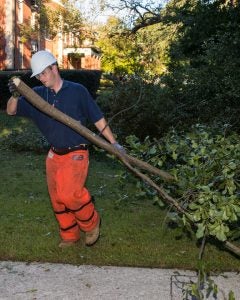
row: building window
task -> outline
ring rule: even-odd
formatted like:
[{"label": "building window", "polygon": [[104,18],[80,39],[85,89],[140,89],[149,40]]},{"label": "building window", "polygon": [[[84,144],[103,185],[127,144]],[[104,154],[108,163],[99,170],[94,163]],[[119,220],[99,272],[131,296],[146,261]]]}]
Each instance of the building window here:
[{"label": "building window", "polygon": [[23,53],[23,44],[20,40],[19,42],[19,46],[18,61],[19,69],[23,69],[24,68]]},{"label": "building window", "polygon": [[37,0],[31,0],[31,7],[32,11],[37,10],[38,10],[39,7],[38,2]]},{"label": "building window", "polygon": [[32,12],[31,17],[31,27],[34,28],[36,24],[36,13],[34,12]]},{"label": "building window", "polygon": [[19,0],[18,3],[18,23],[22,24],[23,22],[23,8],[24,2],[23,0]]},{"label": "building window", "polygon": [[31,50],[32,54],[36,53],[38,50],[38,45],[37,41],[33,41],[32,39],[31,44]]}]

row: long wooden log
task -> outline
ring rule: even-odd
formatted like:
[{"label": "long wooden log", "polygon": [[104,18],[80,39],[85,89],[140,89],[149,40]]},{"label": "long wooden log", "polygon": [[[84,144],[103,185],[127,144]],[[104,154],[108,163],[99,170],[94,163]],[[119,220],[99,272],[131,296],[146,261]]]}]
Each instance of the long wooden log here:
[{"label": "long wooden log", "polygon": [[225,248],[229,250],[231,252],[235,254],[240,257],[240,247],[235,245],[232,243],[228,241],[227,240],[224,244]]},{"label": "long wooden log", "polygon": [[175,178],[173,176],[166,172],[154,167],[147,163],[130,156],[131,155],[123,154],[117,150],[109,143],[94,133],[74,119],[63,113],[54,107],[44,100],[35,92],[30,88],[22,81],[17,77],[12,79],[19,93],[20,93],[33,105],[41,111],[45,113],[55,119],[63,123],[82,135],[83,136],[96,145],[119,158],[128,169],[137,176],[145,182],[154,188],[161,197],[170,205],[175,207],[180,213],[184,213],[184,209],[180,206],[176,200],[171,197],[160,187],[152,181],[149,177],[132,167],[131,163],[132,164],[149,172],[153,174],[161,177],[166,180],[172,180]]},{"label": "long wooden log", "polygon": [[[48,115],[70,127],[79,133],[91,142],[96,145],[119,158],[121,161],[123,155],[110,144],[84,126],[80,124],[80,122],[68,116],[57,109],[45,101],[35,92],[30,88],[19,78],[16,77],[12,79],[18,91],[32,104],[37,108]],[[128,160],[128,161],[141,169],[145,170],[155,175],[159,176],[165,180],[174,180],[174,177],[170,174],[151,165],[145,162],[131,156],[125,153],[124,158]]]}]

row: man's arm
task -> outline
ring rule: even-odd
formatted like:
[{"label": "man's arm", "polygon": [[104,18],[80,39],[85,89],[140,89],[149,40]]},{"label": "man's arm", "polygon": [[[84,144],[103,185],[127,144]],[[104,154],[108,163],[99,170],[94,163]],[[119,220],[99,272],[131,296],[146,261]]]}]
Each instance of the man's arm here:
[{"label": "man's arm", "polygon": [[106,118],[103,118],[101,119],[95,123],[96,128],[97,128],[106,139],[112,144],[116,143],[116,139],[115,139],[113,134],[105,119]]},{"label": "man's arm", "polygon": [[15,115],[17,111],[18,97],[10,96],[12,97],[8,100],[7,105],[6,111],[8,115]]},{"label": "man's arm", "polygon": [[20,95],[16,88],[16,87],[12,79],[11,78],[8,82],[8,86],[9,90],[12,95],[10,99],[8,100],[7,105],[6,111],[8,115],[15,115],[17,111],[18,99]]},{"label": "man's arm", "polygon": [[123,146],[120,145],[116,140],[112,132],[105,119],[104,117],[97,122],[96,121],[95,125],[102,135],[112,144],[114,148],[120,152],[122,154],[126,154],[126,151]]}]

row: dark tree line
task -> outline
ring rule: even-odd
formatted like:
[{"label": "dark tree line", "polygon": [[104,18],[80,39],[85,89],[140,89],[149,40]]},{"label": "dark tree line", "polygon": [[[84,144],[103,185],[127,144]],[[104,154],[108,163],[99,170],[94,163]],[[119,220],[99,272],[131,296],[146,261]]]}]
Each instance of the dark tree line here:
[{"label": "dark tree line", "polygon": [[[128,77],[128,84],[124,86],[122,82],[116,85],[116,91],[111,100],[111,113],[115,114],[125,107],[132,106],[137,100],[141,89],[141,99],[137,105],[122,116],[118,122],[127,134],[135,133],[137,136],[144,137],[148,135],[158,137],[165,133],[170,127],[183,128],[199,122],[209,124],[223,123],[236,130],[240,130],[239,120],[240,102],[240,10],[239,2],[227,1],[214,1],[181,0],[169,2],[166,7],[162,8],[158,5],[150,11],[150,4],[144,8],[140,2],[121,1],[122,5],[132,11],[131,25],[127,30],[135,37],[135,42],[139,47],[138,55],[142,57],[143,65],[140,60],[139,69],[142,82],[134,76]],[[155,69],[161,64],[165,65],[165,71],[157,75]],[[163,42],[167,44],[163,54],[159,49]],[[152,68],[151,78],[145,75]],[[124,27],[124,35],[128,28]],[[142,41],[138,45],[136,41]],[[135,47],[135,56],[137,47]]]}]

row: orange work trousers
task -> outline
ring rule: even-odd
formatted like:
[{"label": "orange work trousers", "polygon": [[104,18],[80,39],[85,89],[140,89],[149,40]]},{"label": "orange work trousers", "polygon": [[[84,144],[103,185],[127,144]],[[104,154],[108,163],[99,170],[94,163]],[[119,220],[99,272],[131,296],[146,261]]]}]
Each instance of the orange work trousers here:
[{"label": "orange work trousers", "polygon": [[77,241],[80,237],[80,230],[87,232],[92,230],[97,224],[99,217],[98,213],[96,211],[89,192],[85,186],[86,179],[88,174],[89,156],[88,150],[79,150],[63,155],[57,155],[50,150],[46,160],[46,169],[48,189],[52,204],[53,209],[60,228],[60,235],[63,241]]}]

